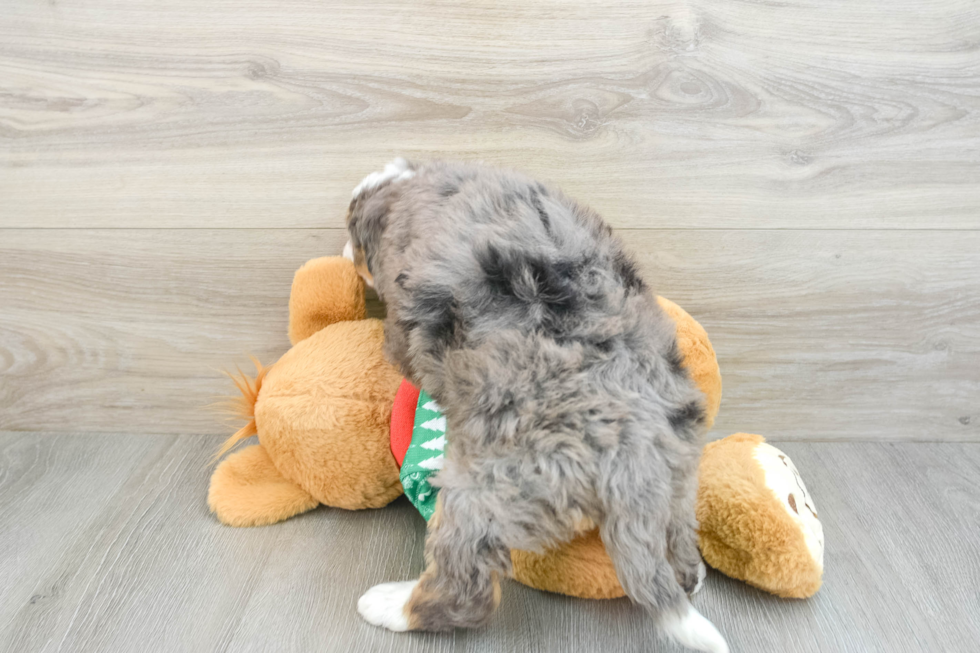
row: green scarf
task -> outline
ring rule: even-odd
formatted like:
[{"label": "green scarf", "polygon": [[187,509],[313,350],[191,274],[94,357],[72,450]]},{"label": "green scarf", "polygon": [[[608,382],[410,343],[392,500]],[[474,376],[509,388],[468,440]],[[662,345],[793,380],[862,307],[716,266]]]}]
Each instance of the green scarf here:
[{"label": "green scarf", "polygon": [[434,512],[438,489],[430,485],[429,478],[442,468],[446,443],[446,419],[438,405],[425,391],[420,391],[417,404],[411,441],[407,450],[400,472],[400,477],[406,496],[419,511],[427,522]]}]

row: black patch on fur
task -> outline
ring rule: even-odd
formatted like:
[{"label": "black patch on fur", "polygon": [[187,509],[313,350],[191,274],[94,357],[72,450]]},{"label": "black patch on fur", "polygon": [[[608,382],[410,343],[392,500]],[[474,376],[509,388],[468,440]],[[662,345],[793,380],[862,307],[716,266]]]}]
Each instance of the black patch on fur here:
[{"label": "black patch on fur", "polygon": [[[458,344],[463,335],[463,326],[457,312],[458,306],[449,287],[434,285],[428,285],[417,288],[412,294],[412,326],[424,330],[427,342],[431,343],[431,353],[436,356],[441,356],[445,349],[452,344]],[[411,324],[406,322],[406,327]]]},{"label": "black patch on fur", "polygon": [[678,409],[668,414],[668,419],[671,426],[675,431],[684,431],[703,424],[706,418],[705,412],[700,402],[695,401],[691,401]]},{"label": "black patch on fur", "polygon": [[612,351],[615,343],[612,339],[608,339],[604,340],[593,342],[593,346],[599,351],[603,353],[608,353]]},{"label": "black patch on fur", "polygon": [[513,265],[508,261],[502,259],[500,251],[495,247],[491,245],[485,251],[477,252],[478,262],[484,274],[485,280],[493,294],[500,296],[510,297],[515,294],[512,280],[514,273]]},{"label": "black patch on fur", "polygon": [[496,296],[527,304],[540,303],[553,315],[562,316],[574,310],[577,304],[573,278],[576,266],[571,262],[562,260],[551,261],[540,255],[529,252],[505,251],[491,244],[483,251],[477,253],[477,258],[485,277],[487,285]]},{"label": "black patch on fur", "polygon": [[529,257],[526,261],[536,288],[536,296],[553,312],[563,314],[572,311],[576,305],[574,288],[570,282],[570,275],[566,263],[559,261],[552,265],[546,260],[535,257]]},{"label": "black patch on fur", "polygon": [[565,282],[572,283],[579,274],[583,265],[566,259],[560,259],[553,262],[551,266],[558,278]]},{"label": "black patch on fur", "polygon": [[395,281],[396,284],[403,289],[405,289],[405,285],[408,279],[406,272],[401,272],[396,276]]},{"label": "black patch on fur", "polygon": [[448,198],[453,196],[459,193],[459,187],[455,185],[447,183],[441,187],[439,191],[439,195],[444,198]]},{"label": "black patch on fur", "polygon": [[623,252],[618,252],[615,256],[613,262],[614,269],[616,273],[621,280],[628,292],[642,292],[646,287],[637,270],[635,263]]},{"label": "black patch on fur", "polygon": [[675,339],[671,344],[671,345],[666,355],[672,374],[685,376],[687,372],[684,366],[684,359]]}]

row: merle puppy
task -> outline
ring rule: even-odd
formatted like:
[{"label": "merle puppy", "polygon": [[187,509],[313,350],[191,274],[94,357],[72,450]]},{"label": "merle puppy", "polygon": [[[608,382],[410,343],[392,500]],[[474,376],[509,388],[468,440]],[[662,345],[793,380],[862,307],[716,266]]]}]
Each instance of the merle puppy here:
[{"label": "merle puppy", "polygon": [[360,598],[357,608],[367,621],[394,630],[438,630],[484,625],[500,600],[499,577],[509,571],[511,549],[540,551],[597,525],[622,585],[631,599],[653,611],[666,633],[690,648],[716,653],[729,650],[719,631],[693,608],[686,595],[698,589],[704,571],[697,545],[694,500],[704,418],[701,395],[683,369],[673,323],[660,309],[620,241],[597,214],[524,175],[483,166],[446,163],[411,164],[399,158],[355,188],[348,218],[350,241],[345,252],[387,305],[386,353],[410,381],[428,391],[444,410],[451,439],[436,483],[441,489],[426,540],[427,568],[418,581],[377,585]]}]

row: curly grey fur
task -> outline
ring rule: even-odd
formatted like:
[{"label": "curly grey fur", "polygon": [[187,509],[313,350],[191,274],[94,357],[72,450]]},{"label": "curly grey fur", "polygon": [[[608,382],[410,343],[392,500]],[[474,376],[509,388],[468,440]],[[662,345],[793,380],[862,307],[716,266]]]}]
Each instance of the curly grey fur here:
[{"label": "curly grey fur", "polygon": [[387,303],[386,352],[412,382],[428,391],[445,410],[451,439],[437,484],[441,486],[441,514],[431,523],[427,546],[429,565],[408,606],[412,628],[439,629],[483,624],[494,610],[495,578],[509,569],[509,549],[540,550],[572,538],[585,519],[597,524],[625,591],[633,600],[662,615],[677,616],[689,607],[684,593],[694,588],[700,559],[695,536],[694,497],[704,418],[702,396],[683,370],[673,322],[660,309],[620,241],[596,213],[523,175],[482,166],[437,162],[410,166],[415,176],[364,190],[351,204],[348,222],[352,243],[367,265],[380,297]]}]

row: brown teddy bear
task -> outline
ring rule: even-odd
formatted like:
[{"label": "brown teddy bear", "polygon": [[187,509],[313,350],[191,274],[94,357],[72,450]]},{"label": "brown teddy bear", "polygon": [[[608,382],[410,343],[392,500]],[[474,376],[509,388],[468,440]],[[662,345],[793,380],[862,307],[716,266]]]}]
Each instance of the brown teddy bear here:
[{"label": "brown teddy bear", "polygon": [[[293,347],[269,368],[258,365],[254,380],[243,376],[234,380],[241,392],[240,409],[249,422],[223,445],[219,458],[248,436],[257,435],[259,442],[231,454],[217,466],[211,480],[207,503],[221,522],[234,526],[255,526],[275,523],[322,505],[346,509],[381,508],[404,492],[399,470],[407,444],[393,440],[393,405],[404,400],[406,385],[410,401],[417,396],[382,354],[383,332],[381,320],[367,319],[363,285],[351,262],[341,257],[326,257],[309,261],[295,275],[289,302],[289,337]],[[813,524],[796,519],[776,493],[766,487],[766,472],[752,461],[752,449],[762,439],[732,441],[731,437],[707,447],[701,468],[698,516],[701,521],[701,544],[707,562],[724,572],[784,596],[804,596],[817,590],[822,569],[822,533],[818,561],[805,536]],[[513,578],[531,587],[586,598],[611,598],[625,595],[596,529],[543,554],[512,550]],[[704,394],[709,427],[717,414],[721,396],[721,378],[713,349],[703,328],[680,307],[660,297],[659,304],[677,323],[678,342],[688,372]],[[798,511],[813,504],[809,497],[800,495],[795,504]],[[744,453],[734,465],[726,463],[734,451]],[[786,496],[786,482],[783,478],[777,490]]]}]

